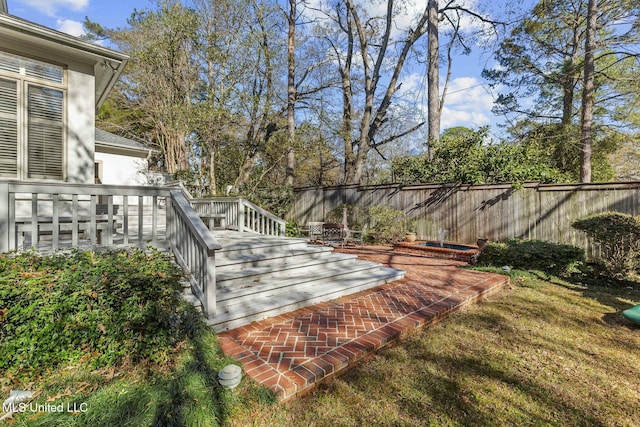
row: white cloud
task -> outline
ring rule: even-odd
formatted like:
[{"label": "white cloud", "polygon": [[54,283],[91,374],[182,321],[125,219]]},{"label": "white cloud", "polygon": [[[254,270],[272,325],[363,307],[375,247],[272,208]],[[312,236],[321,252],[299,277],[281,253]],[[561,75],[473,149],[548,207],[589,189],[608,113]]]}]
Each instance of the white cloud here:
[{"label": "white cloud", "polygon": [[85,10],[89,4],[89,0],[17,0],[23,4],[32,7],[49,16],[53,16],[57,13],[58,9],[67,9],[78,12]]},{"label": "white cloud", "polygon": [[[475,77],[460,77],[452,80],[449,84],[441,117],[441,128],[444,129],[455,126],[462,126],[473,128],[491,124],[493,119],[492,109],[493,105],[493,97],[487,91],[481,81]],[[409,103],[415,108],[414,114],[426,120],[427,113],[426,81],[423,73],[413,73],[403,79],[403,84],[398,95],[400,102]],[[439,87],[443,90],[443,81]]]},{"label": "white cloud", "polygon": [[490,124],[492,119],[485,112],[470,110],[466,110],[455,108],[449,108],[445,106],[443,109],[441,119],[441,128],[442,130],[453,127],[462,126],[473,129]]},{"label": "white cloud", "polygon": [[481,81],[474,77],[461,77],[451,81],[445,101],[441,117],[441,128],[444,129],[455,126],[463,126],[473,128],[490,124],[492,120],[492,115],[491,110],[493,106],[493,98],[485,89]]},{"label": "white cloud", "polygon": [[58,19],[56,22],[58,31],[60,31],[76,37],[83,35],[85,32],[83,25],[83,23],[77,21],[66,19]]}]

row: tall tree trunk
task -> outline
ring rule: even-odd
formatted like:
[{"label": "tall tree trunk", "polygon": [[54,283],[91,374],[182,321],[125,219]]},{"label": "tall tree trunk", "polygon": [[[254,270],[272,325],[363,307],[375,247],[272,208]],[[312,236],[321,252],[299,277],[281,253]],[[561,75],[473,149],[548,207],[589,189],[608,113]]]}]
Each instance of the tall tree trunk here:
[{"label": "tall tree trunk", "polygon": [[566,58],[563,70],[563,110],[561,122],[563,126],[567,126],[571,124],[573,115],[574,92],[576,83],[579,78],[578,63],[579,60],[578,55],[579,35],[577,30],[575,29],[571,46],[571,54]]},{"label": "tall tree trunk", "polygon": [[351,69],[354,51],[354,38],[352,30],[352,21],[350,9],[347,9],[346,16],[346,33],[348,40],[347,49],[344,66],[340,69],[343,104],[342,113],[342,127],[341,132],[344,143],[344,183],[352,183],[355,172],[355,155],[353,135],[353,126],[352,122],[353,116],[353,97],[351,77]]},{"label": "tall tree trunk", "polygon": [[213,142],[210,143],[209,150],[208,168],[209,180],[209,194],[217,194],[217,185],[215,173],[215,158],[216,160],[215,152],[215,148]]},{"label": "tall tree trunk", "polygon": [[439,7],[438,0],[429,0],[428,5],[428,25],[427,29],[428,39],[428,68],[427,75],[428,85],[427,89],[428,103],[428,158],[432,158],[431,146],[434,142],[438,141],[440,133],[439,66],[439,38],[438,34],[439,22]]},{"label": "tall tree trunk", "polygon": [[597,0],[589,0],[588,4],[587,25],[585,47],[584,78],[584,84],[582,97],[580,157],[580,182],[586,183],[591,182],[591,167],[592,145],[593,141],[592,130],[594,100],[595,82],[595,70],[594,57],[596,46],[597,4]]},{"label": "tall tree trunk", "polygon": [[296,98],[295,75],[295,41],[296,19],[297,0],[289,0],[288,33],[288,89],[287,112],[288,140],[287,148],[285,182],[286,185],[293,186],[294,182],[295,160],[294,144],[295,138],[295,104]]}]

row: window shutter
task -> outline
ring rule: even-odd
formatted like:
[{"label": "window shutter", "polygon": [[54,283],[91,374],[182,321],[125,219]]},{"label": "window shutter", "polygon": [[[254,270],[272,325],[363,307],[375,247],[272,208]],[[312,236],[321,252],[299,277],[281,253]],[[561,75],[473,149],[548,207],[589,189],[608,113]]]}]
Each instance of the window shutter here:
[{"label": "window shutter", "polygon": [[6,71],[14,73],[20,74],[20,57],[4,52],[0,52],[0,70]]},{"label": "window shutter", "polygon": [[54,83],[61,84],[64,82],[64,71],[63,67],[32,59],[22,57],[5,52],[0,52],[0,70],[18,74]]},{"label": "window shutter", "polygon": [[30,85],[28,89],[28,178],[35,178],[54,179],[63,180],[64,139],[63,116],[63,91]]},{"label": "window shutter", "polygon": [[17,177],[18,150],[17,119],[17,83],[14,81],[9,81],[0,79],[0,177]]},{"label": "window shutter", "polygon": [[49,64],[40,61],[28,59],[25,59],[24,63],[25,71],[25,75],[54,83],[62,84],[64,75],[62,67]]}]

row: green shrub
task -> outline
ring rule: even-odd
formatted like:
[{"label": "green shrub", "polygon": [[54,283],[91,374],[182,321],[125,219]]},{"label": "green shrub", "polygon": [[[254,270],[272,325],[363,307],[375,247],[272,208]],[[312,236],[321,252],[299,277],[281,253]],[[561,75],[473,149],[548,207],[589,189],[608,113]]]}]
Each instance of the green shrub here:
[{"label": "green shrub", "polygon": [[286,237],[297,237],[299,233],[298,230],[298,225],[293,221],[287,221],[286,224],[285,229],[285,233]]},{"label": "green shrub", "polygon": [[148,254],[138,249],[99,252],[76,252],[43,256],[32,253],[0,254],[0,371],[38,374],[65,363],[86,362],[95,368],[115,364],[127,360],[149,360],[161,362],[167,359],[172,348],[185,337],[193,323],[193,311],[179,296],[181,271],[164,255],[155,250]]},{"label": "green shrub", "polygon": [[503,242],[497,242],[488,243],[479,255],[478,264],[488,266],[503,266],[507,265],[515,269],[528,270],[539,270],[558,275],[566,274],[584,260],[584,250],[570,245],[558,244],[535,240],[528,240],[510,239]]},{"label": "green shrub", "polygon": [[405,217],[404,212],[387,206],[374,206],[369,209],[369,218],[371,227],[370,232],[377,243],[392,243],[403,239],[405,234],[410,227],[409,221]]},{"label": "green shrub", "polygon": [[605,212],[585,217],[573,222],[572,227],[585,233],[599,245],[601,252],[600,261],[607,272],[615,278],[625,278],[637,271],[640,265],[640,218],[618,212]]}]

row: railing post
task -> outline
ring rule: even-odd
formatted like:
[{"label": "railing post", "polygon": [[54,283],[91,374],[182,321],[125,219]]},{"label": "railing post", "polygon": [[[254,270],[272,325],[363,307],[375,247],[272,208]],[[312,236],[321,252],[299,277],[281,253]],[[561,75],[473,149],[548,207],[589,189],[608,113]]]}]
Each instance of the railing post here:
[{"label": "railing post", "polygon": [[238,231],[240,232],[244,232],[245,214],[245,208],[244,201],[242,198],[238,198]]},{"label": "railing post", "polygon": [[205,250],[204,256],[205,258],[206,278],[205,285],[206,287],[205,292],[206,306],[205,308],[207,317],[211,318],[215,317],[216,313],[216,306],[217,302],[216,295],[216,286],[215,263],[215,254],[209,255],[208,256]]},{"label": "railing post", "polygon": [[15,206],[9,206],[9,183],[0,183],[0,253],[9,251],[9,238],[11,230],[9,228],[10,219],[9,216],[11,212],[15,212]]}]

